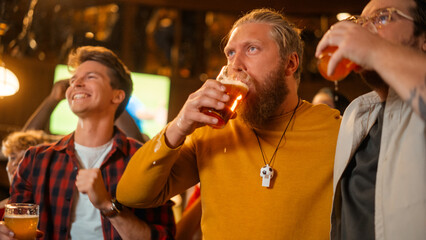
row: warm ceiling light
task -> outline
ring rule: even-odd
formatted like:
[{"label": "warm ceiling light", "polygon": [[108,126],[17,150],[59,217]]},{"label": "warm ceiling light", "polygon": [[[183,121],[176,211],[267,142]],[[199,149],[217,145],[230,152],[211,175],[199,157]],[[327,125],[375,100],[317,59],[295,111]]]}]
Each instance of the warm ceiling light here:
[{"label": "warm ceiling light", "polygon": [[339,21],[345,20],[346,19],[350,17],[352,15],[348,13],[338,13],[336,16],[336,17],[338,20]]},{"label": "warm ceiling light", "polygon": [[3,62],[0,61],[0,97],[8,96],[13,95],[19,90],[19,83],[17,78],[15,74],[5,67]]},{"label": "warm ceiling light", "polygon": [[93,39],[94,37],[94,33],[92,32],[86,32],[85,35],[86,38],[89,39]]},{"label": "warm ceiling light", "polygon": [[36,39],[33,39],[29,40],[29,47],[30,45],[31,49],[35,50],[33,49],[36,49],[38,44],[37,43],[35,40]]},{"label": "warm ceiling light", "polygon": [[3,36],[4,34],[8,29],[8,25],[6,23],[2,22],[0,22],[0,36]]},{"label": "warm ceiling light", "polygon": [[[1,60],[0,60],[0,97],[8,96],[13,95],[19,90],[19,82],[15,74],[5,67],[5,63]],[[8,24],[4,23],[5,22],[0,22],[0,38],[3,36],[8,29]],[[0,47],[3,49],[3,46]],[[1,55],[0,54],[0,59],[1,59]]]}]

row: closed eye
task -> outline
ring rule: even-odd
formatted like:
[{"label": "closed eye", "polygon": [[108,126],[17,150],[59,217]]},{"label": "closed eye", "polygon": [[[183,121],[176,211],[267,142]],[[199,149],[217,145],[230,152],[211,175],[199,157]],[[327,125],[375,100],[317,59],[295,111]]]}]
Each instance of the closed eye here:
[{"label": "closed eye", "polygon": [[96,79],[97,77],[98,76],[94,73],[91,73],[87,75],[87,78],[90,79]]}]

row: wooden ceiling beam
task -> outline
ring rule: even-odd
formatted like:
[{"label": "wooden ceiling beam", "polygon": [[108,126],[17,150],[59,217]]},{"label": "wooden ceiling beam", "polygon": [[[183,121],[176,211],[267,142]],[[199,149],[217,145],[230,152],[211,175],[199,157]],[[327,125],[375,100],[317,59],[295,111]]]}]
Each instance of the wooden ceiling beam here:
[{"label": "wooden ceiling beam", "polygon": [[[306,16],[311,15],[321,15],[328,14],[332,15],[341,12],[347,12],[357,14],[361,12],[363,7],[367,4],[369,0],[298,0],[214,0],[75,0],[71,1],[62,1],[63,7],[68,7],[81,8],[90,6],[103,5],[110,3],[125,3],[140,4],[155,7],[175,8],[185,10],[211,11],[232,12],[246,12],[252,9],[264,7],[277,9],[278,10],[283,10],[286,14]],[[47,4],[52,1],[46,1],[45,4]]]},{"label": "wooden ceiling beam", "polygon": [[120,2],[130,2],[143,4],[151,6],[175,8],[182,9],[208,11],[222,11],[245,12],[255,8],[267,7],[282,10],[287,14],[298,15],[308,15],[335,14],[341,12],[360,13],[369,0],[296,0],[298,1],[290,0],[265,0],[261,1],[257,0],[201,0],[178,0],[180,1],[172,0],[120,0]]}]

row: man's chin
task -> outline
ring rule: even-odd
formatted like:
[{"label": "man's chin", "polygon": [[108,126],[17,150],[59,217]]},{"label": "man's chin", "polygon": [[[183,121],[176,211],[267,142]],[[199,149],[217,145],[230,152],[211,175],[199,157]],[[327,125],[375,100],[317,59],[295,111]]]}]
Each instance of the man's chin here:
[{"label": "man's chin", "polygon": [[386,89],[388,88],[388,86],[382,79],[378,73],[374,71],[364,70],[358,73],[360,74],[362,81],[373,90],[377,90]]}]

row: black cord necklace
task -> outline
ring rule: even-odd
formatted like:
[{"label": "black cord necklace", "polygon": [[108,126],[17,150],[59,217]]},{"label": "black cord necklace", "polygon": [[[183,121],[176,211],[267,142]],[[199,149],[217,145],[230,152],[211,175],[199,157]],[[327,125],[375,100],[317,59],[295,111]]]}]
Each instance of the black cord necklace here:
[{"label": "black cord necklace", "polygon": [[254,133],[258,142],[258,144],[262,154],[263,161],[265,165],[261,168],[260,173],[261,178],[262,176],[262,186],[265,187],[269,187],[270,185],[270,180],[272,179],[274,171],[272,167],[272,164],[276,156],[279,147],[281,142],[284,137],[287,130],[293,118],[298,107],[300,102],[300,98],[299,97],[297,104],[285,129],[281,137],[273,154],[268,164],[266,161],[266,155],[263,150],[260,141],[259,137],[256,131],[255,131],[253,127],[252,130]]}]

